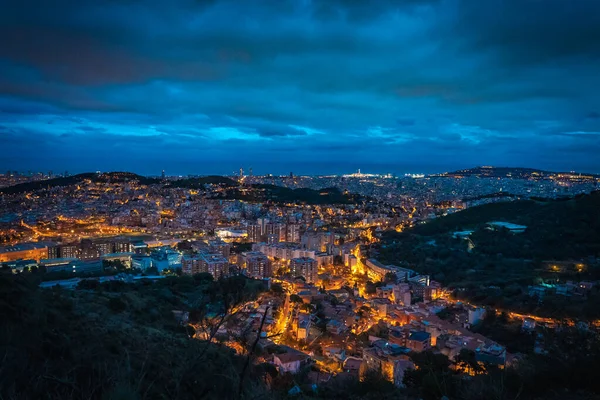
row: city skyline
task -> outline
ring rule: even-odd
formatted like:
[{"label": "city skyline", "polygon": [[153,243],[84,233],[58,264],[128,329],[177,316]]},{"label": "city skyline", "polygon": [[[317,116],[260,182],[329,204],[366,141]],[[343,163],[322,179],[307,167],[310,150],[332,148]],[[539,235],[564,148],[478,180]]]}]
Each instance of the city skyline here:
[{"label": "city skyline", "polygon": [[0,34],[9,39],[0,43],[0,170],[127,170],[149,175],[166,168],[179,174],[226,174],[244,164],[259,173],[342,173],[360,168],[385,173],[449,171],[479,165],[530,166],[547,170],[600,172],[600,95],[595,88],[600,86],[599,3],[591,1],[492,1],[483,3],[471,1],[413,0],[401,3],[379,0],[368,4],[350,0],[261,2],[205,1],[111,1],[100,6],[90,1],[59,0],[50,4],[37,0],[29,3],[10,1],[0,17]]},{"label": "city skyline", "polygon": [[[418,177],[425,176],[433,176],[446,173],[454,173],[465,170],[474,170],[479,168],[502,169],[515,169],[536,170],[551,173],[562,173],[589,174],[598,175],[595,171],[575,170],[547,170],[530,166],[483,165],[471,166],[465,168],[447,169],[443,170],[430,167],[422,170],[410,169],[401,169],[401,166],[392,166],[370,165],[366,168],[359,166],[351,170],[339,165],[332,169],[311,173],[302,173],[303,169],[285,172],[283,167],[274,170],[264,169],[255,170],[252,166],[242,166],[237,169],[233,168],[229,171],[212,169],[204,170],[200,168],[191,172],[180,173],[176,171],[160,170],[150,170],[146,173],[139,170],[118,170],[114,169],[102,170],[55,169],[41,170],[13,170],[9,169],[5,171],[0,170],[0,175],[12,173],[25,176],[42,175],[49,177],[66,176],[89,173],[130,173],[148,177],[159,177],[163,176],[172,178],[183,177],[224,176],[236,177],[241,176],[249,176],[264,177],[268,176],[281,177],[295,176],[312,177],[357,177],[361,174],[366,177],[370,176],[400,178],[406,176]],[[223,172],[209,172],[211,171],[225,171]],[[385,167],[389,167],[386,171]]]}]

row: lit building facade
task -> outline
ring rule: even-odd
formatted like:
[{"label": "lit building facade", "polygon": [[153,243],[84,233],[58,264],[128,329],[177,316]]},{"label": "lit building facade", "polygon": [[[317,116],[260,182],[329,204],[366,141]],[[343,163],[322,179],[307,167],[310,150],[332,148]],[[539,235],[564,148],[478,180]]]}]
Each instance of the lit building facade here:
[{"label": "lit building facade", "polygon": [[272,276],[272,264],[268,257],[264,254],[260,252],[246,252],[241,254],[238,258],[238,266],[243,269],[245,268],[249,276],[257,278],[264,278]]},{"label": "lit building facade", "polygon": [[307,283],[311,283],[315,282],[317,275],[317,261],[314,259],[306,257],[299,257],[297,258],[293,258],[290,262],[290,269],[291,273],[295,276],[301,276],[305,278]]}]

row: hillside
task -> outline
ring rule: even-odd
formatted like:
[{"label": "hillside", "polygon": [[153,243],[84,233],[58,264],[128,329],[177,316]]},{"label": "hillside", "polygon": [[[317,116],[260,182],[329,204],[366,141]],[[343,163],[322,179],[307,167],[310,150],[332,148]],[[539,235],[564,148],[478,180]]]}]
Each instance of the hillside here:
[{"label": "hillside", "polygon": [[127,172],[109,172],[100,174],[94,173],[85,173],[64,177],[54,178],[46,180],[29,182],[18,184],[0,189],[0,193],[5,194],[15,194],[56,187],[61,187],[75,185],[87,180],[94,182],[124,182],[135,181],[141,184],[148,185],[161,182],[158,179],[150,178]]},{"label": "hillside", "polygon": [[[189,309],[189,301],[198,296],[210,296],[218,301],[220,283],[190,278],[167,278],[155,283],[126,284],[118,281],[84,287],[78,290],[50,289],[39,289],[32,276],[14,275],[0,271],[0,312],[3,316],[0,339],[3,363],[0,368],[0,399],[159,399],[236,398],[238,393],[238,381],[245,359],[226,347],[190,338],[188,334],[194,330],[180,326],[172,311]],[[249,371],[244,391],[252,391],[254,395],[265,395],[260,368]],[[258,281],[238,280],[242,291]]]},{"label": "hillside", "polygon": [[507,167],[487,167],[483,166],[481,167],[477,167],[440,174],[443,176],[453,177],[462,176],[495,177],[529,178],[533,175],[542,176],[551,174],[551,172],[529,168]]},{"label": "hillside", "polygon": [[[567,259],[591,256],[600,257],[600,190],[587,195],[583,195],[567,200],[534,201],[527,200],[489,204],[470,208],[417,226],[408,231],[412,234],[429,236],[434,235],[447,234],[457,231],[472,229],[477,230],[473,239],[479,239],[483,248],[479,250],[513,255],[517,257],[551,259]],[[481,229],[490,221],[504,221],[524,225],[528,227],[524,233],[513,235],[502,234],[490,235],[489,231]],[[488,240],[494,240],[500,248],[495,248]],[[503,242],[496,238],[503,237]]]},{"label": "hillside", "polygon": [[[377,257],[381,262],[408,265],[420,272],[432,274],[434,278],[447,284],[463,286],[468,284],[503,285],[513,283],[525,285],[533,283],[538,277],[557,278],[551,273],[543,272],[544,267],[543,260],[582,260],[591,267],[581,273],[573,271],[569,279],[600,279],[600,270],[587,261],[600,257],[600,191],[567,200],[557,201],[539,201],[527,200],[489,204],[470,208],[414,227],[403,232],[385,232]],[[505,230],[491,231],[485,228],[490,221],[504,221],[528,226],[525,232],[514,234]],[[451,236],[454,231],[474,230],[468,241]]]},{"label": "hillside", "polygon": [[461,211],[417,225],[407,232],[420,235],[435,235],[476,228],[484,225],[488,222],[498,220],[515,223],[519,224],[529,220],[528,216],[543,208],[543,205],[530,200],[495,203],[472,207],[465,210]]},{"label": "hillside", "polygon": [[[512,167],[500,167],[480,166],[451,172],[443,173],[435,176],[452,177],[470,177],[493,178],[509,178],[520,179],[539,178],[546,177],[557,174],[566,173],[564,172],[558,172],[548,171],[530,168]],[[586,173],[582,175],[593,177],[600,177],[600,175]]]},{"label": "hillside", "polygon": [[325,188],[317,190],[306,188],[293,189],[284,187],[266,184],[254,184],[249,189],[243,190],[238,189],[230,190],[226,193],[226,198],[233,199],[262,202],[269,201],[277,203],[301,203],[314,205],[323,204],[351,204],[361,201],[362,197],[358,195],[349,193],[342,192],[336,188]]},{"label": "hillside", "polygon": [[600,256],[600,190],[587,195],[583,195],[567,200],[541,201],[527,200],[489,204],[470,208],[429,222],[415,227],[409,232],[419,235],[436,235],[469,229],[475,229],[482,228],[488,221],[504,221],[524,225],[528,227],[524,233],[508,236],[508,243],[517,246],[525,246],[524,254],[528,248],[532,257],[551,257],[561,259],[586,256]]},{"label": "hillside", "polygon": [[0,189],[0,194],[16,194],[57,187],[76,185],[88,180],[95,182],[123,182],[134,181],[144,185],[161,184],[166,188],[205,189],[207,185],[216,186],[216,197],[228,199],[260,202],[318,204],[352,204],[362,200],[362,196],[343,192],[336,188],[326,188],[318,190],[306,188],[293,189],[285,187],[267,184],[254,184],[247,186],[241,186],[236,180],[223,176],[207,176],[181,179],[165,182],[156,178],[149,178],[126,172],[113,172],[104,174],[86,173],[65,177],[55,178],[47,180],[24,183]]},{"label": "hillside", "polygon": [[177,180],[171,182],[167,184],[167,187],[187,188],[192,189],[201,189],[205,187],[203,186],[208,184],[213,185],[217,185],[227,187],[237,187],[239,183],[227,177],[214,175],[216,176],[209,176],[193,178],[189,178]]}]

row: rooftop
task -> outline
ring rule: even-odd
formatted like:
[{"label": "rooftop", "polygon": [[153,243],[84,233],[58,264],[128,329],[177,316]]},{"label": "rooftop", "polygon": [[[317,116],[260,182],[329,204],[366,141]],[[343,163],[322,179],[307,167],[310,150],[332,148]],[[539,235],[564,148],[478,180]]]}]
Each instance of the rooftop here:
[{"label": "rooftop", "polygon": [[420,332],[413,332],[408,339],[422,342],[425,341],[430,340],[431,335],[430,334],[430,333],[422,331],[418,331]]},{"label": "rooftop", "polygon": [[0,247],[0,253],[16,252],[21,251],[26,251],[31,250],[42,249],[47,247],[51,244],[44,242],[39,242],[35,243],[21,243],[9,246],[4,246]]},{"label": "rooftop", "polygon": [[287,351],[285,353],[275,354],[274,357],[278,358],[282,364],[285,364],[298,361],[302,361],[307,360],[310,356],[307,354],[296,350],[290,347],[286,346],[279,346]]}]

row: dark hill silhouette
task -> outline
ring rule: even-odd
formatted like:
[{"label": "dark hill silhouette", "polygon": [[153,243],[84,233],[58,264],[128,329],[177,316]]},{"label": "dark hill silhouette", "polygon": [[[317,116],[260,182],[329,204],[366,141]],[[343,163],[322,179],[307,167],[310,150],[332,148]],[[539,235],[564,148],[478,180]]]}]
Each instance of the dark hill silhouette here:
[{"label": "dark hill silhouette", "polygon": [[[492,255],[499,254],[509,257],[532,259],[580,259],[584,257],[600,257],[600,190],[589,194],[577,196],[569,199],[553,200],[542,199],[538,200],[522,200],[489,204],[470,208],[416,226],[401,233],[390,232],[386,234],[386,240],[395,240],[412,236],[421,236],[425,237],[445,235],[464,230],[475,230],[472,239],[476,246],[475,252]],[[528,226],[524,233],[515,234],[501,231],[493,233],[485,229],[490,221],[502,221]]]},{"label": "dark hill silhouette", "polygon": [[159,183],[159,179],[145,177],[133,173],[127,172],[90,173],[78,174],[66,177],[61,177],[45,180],[22,183],[0,189],[0,193],[7,194],[15,194],[56,187],[63,187],[78,184],[87,180],[94,182],[124,182],[135,181],[141,184],[149,185]]}]

